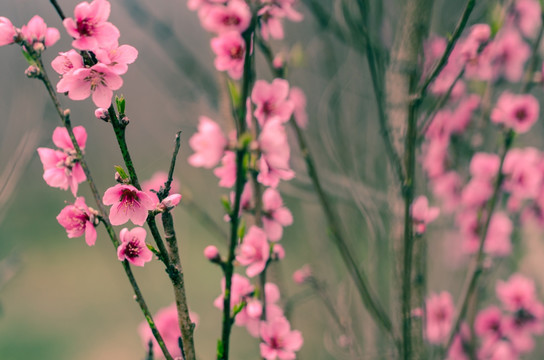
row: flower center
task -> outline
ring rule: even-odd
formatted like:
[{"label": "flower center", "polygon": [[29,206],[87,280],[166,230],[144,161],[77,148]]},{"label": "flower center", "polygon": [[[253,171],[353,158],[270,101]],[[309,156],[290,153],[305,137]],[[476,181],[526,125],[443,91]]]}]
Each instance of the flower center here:
[{"label": "flower center", "polygon": [[122,192],[120,200],[120,206],[124,206],[126,212],[129,208],[140,207],[140,200],[138,196],[137,192],[129,189],[123,189]]},{"label": "flower center", "polygon": [[240,22],[240,18],[235,15],[231,14],[229,15],[225,15],[223,19],[223,24],[226,26],[239,25],[241,21]]},{"label": "flower center", "polygon": [[232,59],[234,59],[238,60],[242,59],[244,54],[243,50],[241,46],[235,46],[230,49],[230,55]]},{"label": "flower center", "polygon": [[136,239],[132,239],[127,245],[124,251],[125,256],[129,258],[133,259],[139,256],[142,250],[137,240]]},{"label": "flower center", "polygon": [[84,78],[84,81],[90,82],[91,86],[91,90],[94,91],[99,85],[102,86],[107,86],[107,84],[104,75],[106,75],[102,72],[99,72],[93,69],[92,69],[90,73],[87,77]]},{"label": "flower center", "polygon": [[84,19],[82,20],[77,22],[77,30],[81,36],[92,36],[94,31],[94,24],[92,24],[88,19]]},{"label": "flower center", "polygon": [[518,108],[515,113],[515,117],[520,123],[525,121],[527,118],[527,112],[525,108]]}]

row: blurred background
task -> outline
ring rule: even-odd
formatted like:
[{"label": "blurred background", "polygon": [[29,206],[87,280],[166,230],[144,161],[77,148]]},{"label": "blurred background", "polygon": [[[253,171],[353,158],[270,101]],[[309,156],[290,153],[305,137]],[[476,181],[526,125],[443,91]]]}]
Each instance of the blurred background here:
[{"label": "blurred background", "polygon": [[[143,359],[146,353],[135,329],[143,319],[113,248],[102,227],[95,247],[86,247],[83,238],[69,239],[55,218],[66,202],[73,200],[70,193],[48,187],[42,179],[43,169],[35,148],[52,147],[51,134],[60,123],[41,83],[24,77],[26,64],[17,46],[0,47],[0,265],[0,360],[40,359],[45,360]],[[225,241],[218,231],[195,216],[194,206],[204,209],[223,231],[227,229],[219,199],[224,193],[211,171],[191,168],[186,161],[191,152],[186,140],[195,132],[199,114],[218,121],[225,130],[232,128],[224,89],[225,77],[215,71],[209,41],[212,36],[200,27],[197,14],[189,11],[184,0],[173,1],[113,0],[110,19],[121,31],[120,44],[129,44],[139,49],[139,57],[126,74],[121,92],[127,99],[127,113],[131,122],[127,130],[128,144],[141,180],[149,179],[154,172],[168,169],[175,132],[182,130],[182,146],[175,175],[184,188],[182,204],[174,212],[191,310],[201,316],[195,335],[199,360],[214,359],[222,314],[211,304],[220,292],[221,271],[202,256],[203,248],[213,243],[225,254]],[[285,22],[286,40],[271,45],[291,60],[288,81],[306,91],[310,124],[306,132],[325,187],[331,196],[359,261],[368,272],[386,307],[390,296],[389,245],[385,237],[387,225],[387,173],[385,156],[375,117],[375,107],[366,61],[356,38],[340,40],[316,20],[304,1],[296,7],[306,16],[302,23]],[[281,285],[284,299],[298,298],[292,313],[292,326],[302,331],[305,342],[298,359],[353,359],[353,348],[360,347],[358,357],[367,359],[388,358],[388,345],[377,340],[372,322],[366,315],[335,248],[328,240],[322,209],[318,205],[297,148],[293,141],[291,162],[297,178],[280,186],[285,202],[294,214],[295,224],[285,229],[282,245],[286,248],[286,259],[272,268],[270,277]],[[71,109],[73,125],[84,125],[89,133],[86,150],[88,162],[101,192],[115,183],[113,166],[123,164],[111,127],[95,118],[92,101],[73,102],[61,95],[62,105]],[[51,26],[59,28],[63,38],[43,54],[46,65],[61,51],[67,51],[71,44],[53,7],[45,0],[1,0],[0,13],[19,27],[37,13]],[[292,272],[309,263],[317,277],[324,282],[334,305],[346,325],[359,340],[359,344],[350,346],[314,293],[292,282]],[[134,271],[153,313],[174,301],[171,289],[160,264],[156,261]],[[437,241],[430,244],[434,261],[440,264],[429,278],[431,290],[460,289],[458,263],[443,261],[449,250],[442,245],[444,234],[436,232]],[[386,44],[391,44],[399,9],[399,0],[372,1],[373,19],[383,18],[383,23],[376,23],[374,33]],[[458,2],[436,1],[431,31],[442,35],[453,29],[461,11]],[[234,327],[232,359],[256,359],[258,352],[258,341],[248,336],[244,328]],[[320,1],[327,14],[344,26],[353,1]],[[262,56],[257,58],[257,78],[272,79]],[[492,1],[477,7],[470,21],[484,20]],[[62,8],[69,17],[78,1],[60,0]],[[541,124],[527,140],[541,145]],[[544,252],[537,240],[531,247],[533,259]],[[533,276],[540,269],[524,261],[527,270]],[[80,185],[80,195],[90,196],[85,184]],[[194,205],[183,206],[190,198]],[[56,76],[49,66],[51,79]]]}]

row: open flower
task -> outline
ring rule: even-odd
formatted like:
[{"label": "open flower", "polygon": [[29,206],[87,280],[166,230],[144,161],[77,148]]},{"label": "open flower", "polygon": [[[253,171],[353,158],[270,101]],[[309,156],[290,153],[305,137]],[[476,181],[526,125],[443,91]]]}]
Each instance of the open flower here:
[{"label": "open flower", "polygon": [[118,259],[122,261],[125,259],[136,266],[144,266],[145,263],[152,260],[153,254],[148,248],[145,241],[146,234],[146,230],[140,227],[136,227],[129,231],[127,228],[122,229],[120,233],[120,239],[121,243],[117,249]]},{"label": "open flower", "polygon": [[257,180],[262,184],[266,186],[277,187],[279,183],[280,179],[285,180],[290,180],[295,176],[294,171],[290,169],[289,162],[290,154],[290,150],[284,126],[279,118],[274,118],[267,121],[260,134],[258,142],[262,154],[259,160],[259,174]]},{"label": "open flower", "polygon": [[109,2],[105,0],[95,0],[90,3],[86,2],[82,2],[75,7],[74,14],[74,19],[70,18],[64,19],[63,23],[69,35],[74,38],[72,46],[80,50],[94,50],[99,47],[107,46],[116,42],[120,35],[119,31],[114,25],[107,21],[110,14],[111,6]]},{"label": "open flower", "polygon": [[0,46],[2,46],[14,43],[15,38],[17,34],[17,31],[15,27],[14,27],[9,19],[4,17],[0,17]]},{"label": "open flower", "polygon": [[79,68],[72,72],[66,73],[57,84],[57,92],[61,93],[68,92],[68,97],[73,100],[83,100],[87,98],[92,94],[92,98],[95,105],[102,108],[108,108],[111,104],[111,100],[114,90],[118,90],[122,86],[123,82],[122,78],[117,74],[108,66],[101,63],[99,63],[89,68]]},{"label": "open flower", "polygon": [[[38,148],[37,150],[43,165],[44,171],[43,178],[49,186],[59,188],[63,190],[70,188],[74,196],[76,196],[78,184],[86,180],[86,176],[82,168],[73,145],[65,127],[57,127],[53,134],[53,142],[61,150],[57,150],[46,148]],[[73,128],[74,135],[81,150],[84,151],[87,135],[85,130],[81,125]]]},{"label": "open flower", "polygon": [[301,333],[296,330],[291,331],[289,322],[285,317],[278,317],[266,322],[261,322],[260,334],[263,341],[260,345],[261,356],[267,360],[273,360],[277,359],[284,360],[288,360],[295,359],[295,352],[302,348],[303,340]]},{"label": "open flower", "polygon": [[246,276],[253,277],[261,273],[265,267],[270,255],[270,246],[265,232],[257,226],[252,226],[244,238],[242,243],[239,248],[239,252],[236,258],[239,263],[244,266],[248,266],[246,270]]},{"label": "open flower", "polygon": [[539,113],[539,104],[535,97],[529,94],[523,95],[515,95],[505,90],[499,98],[496,105],[491,114],[491,121],[498,124],[503,124],[505,127],[510,128],[519,133],[526,133],[538,119]]},{"label": "open flower", "polygon": [[125,223],[130,219],[135,225],[143,225],[147,219],[148,211],[153,210],[156,204],[154,202],[145,192],[139,190],[131,185],[118,184],[105,191],[103,198],[103,203],[106,205],[112,205],[109,216],[110,221],[112,225],[121,225]]},{"label": "open flower", "polygon": [[195,154],[191,155],[188,160],[190,165],[197,167],[211,168],[218,164],[224,154],[225,148],[227,145],[227,139],[217,123],[205,116],[201,116],[199,119],[198,132],[191,137],[188,143],[195,152]]},{"label": "open flower", "polygon": [[28,22],[29,23],[21,28],[21,34],[23,38],[29,45],[34,46],[39,43],[46,47],[50,46],[57,42],[60,38],[60,34],[57,28],[48,28],[46,24],[40,16],[36,15]]},{"label": "open flower", "polygon": [[251,95],[251,99],[256,106],[254,114],[262,127],[269,120],[273,118],[279,119],[282,123],[288,121],[293,113],[296,104],[289,98],[289,83],[283,79],[274,79],[272,83],[270,84],[263,80],[256,81]]},{"label": "open flower", "polygon": [[243,73],[245,50],[245,42],[240,33],[236,31],[232,31],[221,34],[217,37],[212,39],[210,43],[212,49],[216,56],[214,63],[215,66],[218,71],[227,71],[230,77],[236,80],[240,79]]},{"label": "open flower", "polygon": [[128,69],[128,64],[132,64],[136,59],[138,55],[138,51],[133,47],[129,45],[123,45],[119,46],[116,42],[109,46],[100,48],[95,50],[95,54],[98,61],[109,66],[111,70],[115,73],[119,75],[125,74]]},{"label": "open flower", "polygon": [[59,224],[64,227],[69,238],[79,237],[85,234],[85,240],[88,246],[94,246],[97,236],[96,230],[94,224],[96,215],[97,215],[96,211],[87,206],[83,197],[78,197],[73,205],[71,204],[63,208],[57,217]]},{"label": "open flower", "polygon": [[278,191],[273,188],[268,188],[263,194],[263,208],[264,212],[263,223],[264,229],[270,241],[276,241],[280,240],[283,234],[283,227],[291,225],[293,222],[293,218],[291,212],[283,205],[283,201]]}]

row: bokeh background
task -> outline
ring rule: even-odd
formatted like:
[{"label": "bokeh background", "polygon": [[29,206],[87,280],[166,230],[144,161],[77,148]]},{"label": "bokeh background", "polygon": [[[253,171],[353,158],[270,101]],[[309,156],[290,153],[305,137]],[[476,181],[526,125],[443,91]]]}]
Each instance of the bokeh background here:
[{"label": "bokeh background", "polygon": [[[96,247],[88,248],[82,239],[68,239],[55,218],[72,194],[48,187],[42,179],[42,167],[35,148],[52,146],[51,133],[60,123],[41,83],[24,77],[26,64],[17,46],[0,47],[0,360],[50,360],[143,359],[146,352],[135,329],[143,319],[112,246],[101,227]],[[130,67],[120,92],[127,98],[127,113],[131,122],[126,134],[140,179],[148,179],[154,172],[168,169],[175,132],[182,130],[182,147],[175,174],[182,184],[185,201],[174,211],[191,310],[201,315],[195,336],[199,359],[215,359],[216,340],[220,337],[221,313],[211,305],[220,292],[220,270],[206,261],[201,251],[210,243],[225,251],[225,241],[216,228],[195,217],[194,206],[204,209],[223,231],[227,231],[219,199],[224,193],[211,171],[190,168],[186,160],[191,152],[186,140],[195,132],[199,115],[207,115],[229,130],[232,126],[224,90],[225,78],[214,70],[209,34],[201,28],[196,14],[188,11],[185,1],[112,0],[111,20],[121,31],[120,43],[134,45],[139,51],[138,61]],[[377,129],[375,110],[366,61],[352,38],[343,43],[321,27],[302,2],[298,7],[305,16],[303,23],[285,23],[287,39],[272,46],[291,60],[289,82],[306,90],[310,123],[307,133],[325,188],[332,198],[359,261],[370,273],[371,279],[386,307],[390,296],[390,259],[387,239],[387,171],[383,148]],[[292,311],[292,326],[302,331],[306,342],[299,354],[300,359],[335,359],[354,358],[342,344],[341,334],[316,296],[291,281],[292,272],[308,262],[324,283],[339,314],[358,339],[364,359],[388,358],[388,345],[378,340],[370,319],[366,316],[334,246],[328,240],[323,214],[317,203],[298,150],[293,146],[291,163],[298,176],[280,187],[287,205],[294,214],[295,224],[285,230],[283,242],[287,255],[284,261],[272,268],[270,276],[282,286],[284,299],[299,298]],[[123,164],[110,126],[93,118],[94,107],[91,101],[74,102],[61,95],[63,106],[71,109],[73,125],[84,125],[89,135],[86,150],[88,162],[101,191],[114,184],[113,166]],[[43,54],[47,64],[61,51],[67,51],[71,44],[53,7],[45,0],[0,0],[0,14],[20,27],[37,13],[50,25],[61,29],[62,39]],[[153,313],[174,300],[162,266],[156,261],[134,271]],[[434,267],[430,279],[430,289],[458,291],[463,267],[443,260],[450,250],[442,245],[444,234],[437,230],[435,242],[430,244]],[[373,1],[373,8],[384,20],[375,32],[385,44],[390,44],[399,12],[399,1]],[[461,11],[458,2],[436,1],[432,29],[439,35],[452,30]],[[233,359],[256,359],[258,354],[258,341],[248,336],[245,329],[234,327]],[[538,240],[530,244],[533,261],[525,259],[521,264],[532,277],[540,274],[539,255],[544,253]],[[322,2],[329,14],[343,24],[343,14],[354,4],[349,0]],[[257,77],[272,80],[263,58],[257,57]],[[492,2],[478,6],[471,20],[483,20]],[[79,1],[59,0],[67,16]],[[541,124],[527,140],[541,146]],[[90,195],[84,183],[79,193]]]}]

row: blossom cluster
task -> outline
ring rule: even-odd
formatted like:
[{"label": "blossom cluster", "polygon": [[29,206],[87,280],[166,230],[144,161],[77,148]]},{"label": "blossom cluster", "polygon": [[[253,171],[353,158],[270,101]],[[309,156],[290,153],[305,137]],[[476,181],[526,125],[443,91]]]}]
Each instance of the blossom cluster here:
[{"label": "blossom cluster", "polygon": [[57,85],[57,91],[61,93],[67,93],[69,98],[73,100],[83,100],[91,96],[95,105],[100,108],[109,108],[114,91],[121,88],[123,81],[120,76],[126,73],[129,65],[136,60],[138,53],[136,49],[129,45],[119,45],[120,32],[112,23],[108,22],[111,6],[107,0],[95,0],[90,3],[84,2],[77,5],[74,11],[74,18],[67,18],[62,22],[68,34],[74,38],[72,45],[75,49],[60,53],[52,62],[52,67],[62,77]]},{"label": "blossom cluster", "polygon": [[[451,236],[463,260],[483,249],[486,269],[495,265],[494,260],[512,255],[515,245],[512,240],[515,226],[531,221],[544,226],[544,154],[533,147],[512,147],[515,138],[529,132],[541,116],[538,99],[528,92],[529,86],[512,86],[520,83],[531,84],[529,59],[531,52],[529,43],[534,42],[542,25],[540,3],[535,0],[515,0],[500,20],[496,31],[486,24],[472,25],[466,36],[457,41],[444,69],[430,86],[431,93],[438,99],[446,97],[446,107],[428,113],[422,121],[424,142],[420,160],[434,196],[440,204],[442,213],[453,217],[455,229]],[[450,349],[449,359],[468,359],[469,355],[465,350],[474,344],[474,335],[480,340],[477,353],[478,359],[517,358],[533,348],[533,335],[542,333],[542,304],[537,300],[534,282],[517,273],[506,282],[497,282],[496,293],[502,304],[502,308],[494,306],[479,311],[474,324],[475,335],[470,333],[472,327],[467,324],[461,326]],[[453,327],[454,308],[452,295],[445,291],[428,297],[426,303],[426,338],[429,343],[440,344],[447,340]],[[429,74],[445,50],[447,40],[433,36],[425,46],[425,74]],[[411,207],[417,231],[439,214],[429,208],[426,198]],[[504,139],[502,155],[488,148],[495,138]]]}]

